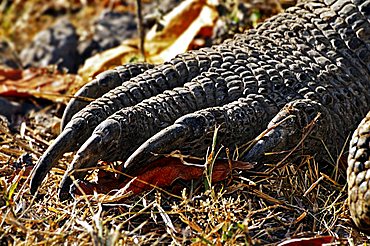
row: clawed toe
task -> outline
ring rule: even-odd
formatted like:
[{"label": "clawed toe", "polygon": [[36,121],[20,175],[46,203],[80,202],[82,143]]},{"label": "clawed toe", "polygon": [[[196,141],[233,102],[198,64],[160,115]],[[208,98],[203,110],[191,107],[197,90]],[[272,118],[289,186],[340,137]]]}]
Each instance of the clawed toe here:
[{"label": "clawed toe", "polygon": [[[293,151],[293,148],[302,147],[306,141],[311,141],[309,144],[305,143],[311,148],[311,152],[318,151],[322,148],[324,148],[318,139],[322,138],[326,138],[331,135],[331,137],[336,137],[335,134],[331,126],[333,125],[332,119],[327,110],[322,104],[309,99],[299,99],[287,104],[270,122],[264,132],[257,137],[256,142],[253,147],[241,157],[242,160],[251,161],[260,161],[265,157],[265,153],[272,152],[279,152],[284,151],[285,155],[287,151]],[[269,156],[270,161],[275,158]],[[277,159],[281,159],[281,157],[277,157]]]}]

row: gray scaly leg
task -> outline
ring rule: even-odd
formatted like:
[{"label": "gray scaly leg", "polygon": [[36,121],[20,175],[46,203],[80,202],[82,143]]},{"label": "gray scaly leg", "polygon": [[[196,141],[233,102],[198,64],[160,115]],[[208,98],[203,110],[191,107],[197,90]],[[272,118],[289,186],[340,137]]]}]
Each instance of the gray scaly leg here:
[{"label": "gray scaly leg", "polygon": [[103,72],[96,76],[96,78],[88,83],[78,90],[74,96],[69,102],[63,114],[61,125],[61,129],[62,131],[74,115],[88,105],[90,103],[85,99],[96,99],[102,96],[106,93],[115,88],[119,86],[147,70],[155,66],[150,64],[144,63],[137,63],[135,64],[128,64],[116,67],[114,69]]}]

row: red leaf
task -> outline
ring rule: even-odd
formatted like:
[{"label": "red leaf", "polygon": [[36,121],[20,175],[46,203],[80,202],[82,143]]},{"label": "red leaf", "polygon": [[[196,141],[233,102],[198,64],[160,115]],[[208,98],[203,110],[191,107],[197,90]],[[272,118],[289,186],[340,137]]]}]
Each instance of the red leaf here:
[{"label": "red leaf", "polygon": [[[138,194],[144,191],[152,189],[154,187],[168,187],[172,185],[174,181],[181,179],[187,181],[201,178],[204,174],[204,165],[194,164],[195,165],[184,164],[180,159],[171,157],[164,157],[150,164],[144,169],[140,171],[135,179],[126,181],[119,183],[117,178],[110,173],[100,170],[97,184],[88,183],[83,181],[79,181],[79,184],[86,194],[91,194],[94,190],[98,193],[107,193],[114,189],[125,189],[123,193],[127,193],[131,192],[134,194]],[[212,173],[212,181],[217,182],[226,179],[230,174],[233,169],[245,170],[254,167],[250,163],[238,161],[216,160]],[[76,194],[79,194],[76,188]]]},{"label": "red leaf", "polygon": [[334,242],[335,238],[336,237],[330,236],[318,236],[320,237],[310,238],[305,238],[289,239],[277,245],[280,246],[320,246],[327,243],[331,243]]}]

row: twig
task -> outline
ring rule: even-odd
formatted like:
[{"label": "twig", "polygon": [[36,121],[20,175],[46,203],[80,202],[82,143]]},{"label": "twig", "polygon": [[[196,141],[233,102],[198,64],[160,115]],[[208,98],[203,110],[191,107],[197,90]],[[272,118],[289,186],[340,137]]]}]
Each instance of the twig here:
[{"label": "twig", "polygon": [[137,25],[139,38],[139,46],[140,52],[144,60],[145,61],[146,61],[145,50],[144,46],[145,36],[145,31],[143,26],[143,22],[142,9],[141,0],[136,0],[137,21]]}]

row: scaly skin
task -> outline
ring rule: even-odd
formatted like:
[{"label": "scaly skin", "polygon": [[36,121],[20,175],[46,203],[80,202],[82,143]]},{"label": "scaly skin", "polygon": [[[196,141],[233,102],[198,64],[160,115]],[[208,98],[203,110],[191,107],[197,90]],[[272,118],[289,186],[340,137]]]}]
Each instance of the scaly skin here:
[{"label": "scaly skin", "polygon": [[[70,176],[76,169],[94,166],[98,160],[124,160],[127,173],[134,174],[147,163],[156,159],[158,154],[179,150],[184,154],[203,156],[212,141],[214,129],[218,127],[218,142],[233,150],[254,139],[266,129],[270,129],[262,138],[256,139],[255,144],[247,152],[239,151],[239,159],[262,162],[267,159],[278,159],[282,156],[264,156],[264,152],[287,150],[294,148],[304,136],[308,135],[303,144],[298,145],[301,153],[313,154],[322,159],[339,154],[346,138],[370,109],[370,98],[368,94],[370,87],[370,0],[314,0],[296,6],[268,20],[257,28],[240,35],[217,46],[183,54],[163,65],[148,70],[101,97],[73,116],[59,137],[40,159],[32,177],[31,192],[35,192],[47,173],[57,160],[67,151],[78,150],[62,181],[59,196],[63,199],[67,198],[71,181]],[[368,228],[369,213],[365,212],[370,203],[366,195],[351,196],[350,207],[355,222],[363,229]],[[351,150],[349,171],[350,191],[359,188],[366,190],[368,186],[362,184],[370,179],[362,179],[363,169],[350,161],[358,155]],[[80,172],[72,174],[77,178],[83,178],[85,173]],[[356,207],[363,203],[362,210]]]},{"label": "scaly skin", "polygon": [[349,204],[351,215],[356,225],[361,229],[369,234],[370,232],[370,160],[370,111],[360,124],[354,133],[350,144],[350,148],[348,160],[347,179],[348,180]]},{"label": "scaly skin", "polygon": [[[31,192],[34,193],[48,172],[61,157],[65,152],[77,150],[89,137],[98,124],[117,111],[123,108],[135,105],[146,98],[157,95],[167,89],[172,89],[183,84],[187,81],[192,79],[204,71],[208,69],[211,64],[217,63],[221,64],[222,59],[219,61],[212,60],[212,54],[216,53],[218,58],[219,56],[216,51],[217,47],[187,53],[178,56],[169,62],[149,70],[133,78],[129,81],[110,91],[91,103],[76,114],[72,118],[64,128],[62,132],[54,142],[46,151],[44,155],[40,158],[36,166],[31,183]],[[69,114],[68,111],[65,115]]]},{"label": "scaly skin", "polygon": [[96,99],[102,96],[106,93],[130,80],[130,79],[135,77],[147,70],[154,67],[153,65],[145,63],[138,63],[134,64],[128,64],[116,67],[115,69],[109,70],[101,73],[93,80],[88,83],[78,90],[74,96],[70,101],[67,106],[61,122],[61,129],[63,130],[73,116],[89,104],[88,99]]}]

